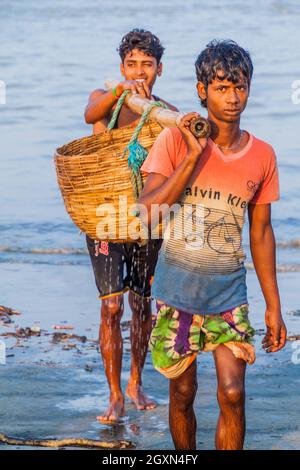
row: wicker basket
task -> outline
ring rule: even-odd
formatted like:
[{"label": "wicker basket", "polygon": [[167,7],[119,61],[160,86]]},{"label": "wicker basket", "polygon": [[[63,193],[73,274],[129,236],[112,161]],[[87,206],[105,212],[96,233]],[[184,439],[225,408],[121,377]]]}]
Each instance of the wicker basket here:
[{"label": "wicker basket", "polygon": [[[125,214],[123,205],[121,210],[119,206],[120,196],[126,196],[128,208],[135,202],[134,192],[131,180],[131,171],[128,167],[127,156],[123,155],[125,149],[130,140],[135,128],[134,126],[127,126],[97,135],[82,138],[71,142],[57,149],[55,155],[55,162],[58,182],[64,201],[66,209],[73,221],[79,228],[93,239],[99,239],[99,222],[102,228],[105,220],[109,222],[105,239],[114,242],[136,242],[137,238],[132,238],[127,230],[128,225],[140,224],[139,219],[130,213]],[[139,143],[149,151],[163,127],[151,121],[144,125],[139,135]],[[111,213],[99,214],[99,206],[104,204],[111,204],[115,209],[115,214]],[[141,231],[139,242],[144,238]]]}]

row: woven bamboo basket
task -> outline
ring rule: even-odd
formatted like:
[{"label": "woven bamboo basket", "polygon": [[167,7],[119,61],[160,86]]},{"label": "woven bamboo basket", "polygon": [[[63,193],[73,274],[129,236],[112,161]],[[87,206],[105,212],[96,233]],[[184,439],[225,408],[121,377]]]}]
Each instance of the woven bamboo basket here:
[{"label": "woven bamboo basket", "polygon": [[[81,231],[96,240],[105,240],[118,243],[142,241],[144,237],[140,220],[130,211],[125,212],[124,205],[120,207],[120,197],[126,196],[127,207],[129,208],[136,202],[131,177],[131,171],[127,163],[128,154],[124,155],[124,150],[129,142],[134,131],[135,126],[127,126],[97,135],[82,138],[71,142],[57,149],[54,157],[55,161],[58,182],[63,198],[66,209],[73,221]],[[157,122],[149,121],[141,130],[138,138],[141,145],[149,151],[160,132],[162,128]],[[138,239],[132,237],[128,231],[128,225],[135,226],[140,234]],[[99,207],[114,207],[113,211],[99,213]],[[103,237],[103,227],[108,220],[105,239]]]}]

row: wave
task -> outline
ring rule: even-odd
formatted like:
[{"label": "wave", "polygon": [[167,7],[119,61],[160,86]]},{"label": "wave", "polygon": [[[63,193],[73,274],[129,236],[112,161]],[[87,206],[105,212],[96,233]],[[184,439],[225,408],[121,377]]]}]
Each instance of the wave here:
[{"label": "wave", "polygon": [[[276,245],[277,249],[299,249],[300,247],[300,239],[292,239],[290,240],[276,240]],[[244,248],[250,248],[249,241],[247,240],[243,245]]]},{"label": "wave", "polygon": [[[14,257],[8,256],[4,257],[0,257],[0,264],[21,264],[40,265],[63,266],[82,266],[89,265],[88,254],[87,250],[68,250],[68,252],[65,250],[42,250],[38,251],[31,251],[23,252],[21,253],[40,254],[45,255],[49,254],[70,255],[74,254],[77,255],[85,255],[73,258],[68,258],[64,256],[60,257],[46,257],[42,256],[30,257]],[[300,264],[281,264],[277,263],[276,267],[277,273],[300,272]],[[244,263],[245,267],[249,271],[255,270],[253,263]],[[14,252],[6,252],[9,253],[14,254]]]},{"label": "wave", "polygon": [[49,234],[50,233],[61,232],[65,233],[66,232],[70,233],[74,232],[78,232],[80,230],[71,222],[50,222],[46,221],[36,222],[29,222],[23,221],[25,222],[0,223],[0,229],[1,233],[5,232],[21,234],[25,231],[42,234],[45,233]]},{"label": "wave", "polygon": [[[276,264],[276,271],[279,272],[300,272],[300,264]],[[245,263],[245,266],[247,270],[253,270],[255,269],[253,263]]]},{"label": "wave", "polygon": [[276,241],[276,246],[279,248],[300,248],[300,239],[290,239],[292,240],[282,241]]},{"label": "wave", "polygon": [[86,266],[90,264],[87,257],[82,258],[78,258],[75,260],[69,260],[63,259],[65,260],[43,259],[25,259],[13,258],[3,259],[2,260],[0,256],[0,264],[11,265],[29,265],[34,266],[38,265],[55,266]]},{"label": "wave", "polygon": [[[8,246],[0,246],[0,253],[9,253],[32,254],[43,254],[52,255],[50,254],[57,255],[57,254],[64,255],[84,255],[88,254],[87,249],[83,248],[37,248],[26,248],[15,246],[14,247]],[[284,249],[292,248],[296,249],[300,248],[300,239],[285,240],[287,241],[282,240],[276,241],[277,248]],[[244,244],[245,249],[249,245]]]},{"label": "wave", "polygon": [[9,253],[32,254],[48,254],[46,255],[52,254],[57,255],[55,254],[68,255],[87,255],[88,253],[87,249],[81,248],[65,248],[43,249],[35,248],[29,249],[14,247],[0,246],[0,253]]}]

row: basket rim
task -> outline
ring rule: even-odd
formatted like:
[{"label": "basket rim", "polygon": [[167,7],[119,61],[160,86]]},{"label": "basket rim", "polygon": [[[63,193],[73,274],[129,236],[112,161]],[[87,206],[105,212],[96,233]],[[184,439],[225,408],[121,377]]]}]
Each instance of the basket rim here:
[{"label": "basket rim", "polygon": [[[65,144],[61,145],[55,149],[55,153],[54,155],[56,159],[60,157],[64,158],[68,158],[72,156],[74,157],[78,157],[96,154],[97,152],[93,152],[84,155],[79,153],[78,154],[68,155],[61,153],[62,150],[69,146],[79,144],[85,141],[101,140],[102,138],[106,138],[110,135],[114,136],[116,134],[121,133],[128,130],[134,130],[136,127],[135,123],[130,125],[121,127],[116,129],[109,130],[105,130],[105,131],[99,134],[93,134],[76,139],[70,141]],[[143,133],[143,130],[150,126],[154,126],[160,128],[161,130],[165,129],[160,124],[153,120],[149,120],[144,126],[140,133]]]}]

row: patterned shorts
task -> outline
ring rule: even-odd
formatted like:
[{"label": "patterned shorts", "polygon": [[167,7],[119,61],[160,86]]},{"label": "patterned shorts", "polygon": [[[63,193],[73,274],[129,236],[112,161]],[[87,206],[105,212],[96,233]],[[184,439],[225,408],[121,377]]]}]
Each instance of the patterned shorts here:
[{"label": "patterned shorts", "polygon": [[157,302],[158,312],[155,325],[152,331],[150,339],[150,348],[154,367],[168,378],[178,378],[196,358],[200,351],[213,351],[221,344],[229,348],[237,358],[242,359],[252,365],[255,360],[255,350],[253,344],[253,338],[255,331],[251,326],[248,317],[248,304],[244,304],[225,312],[211,315],[193,315],[162,303]]}]

